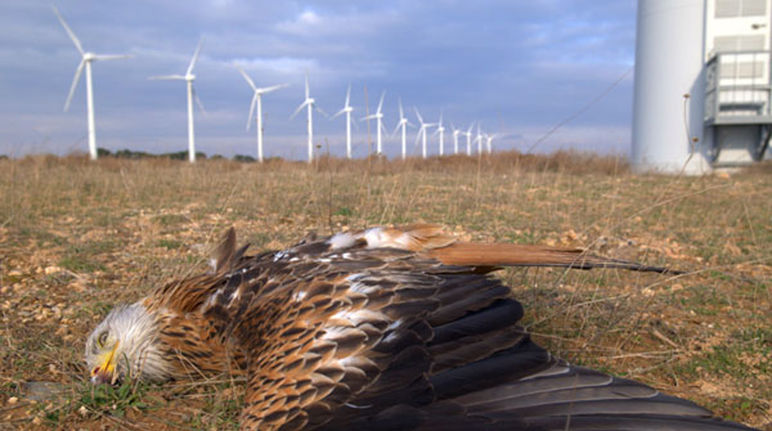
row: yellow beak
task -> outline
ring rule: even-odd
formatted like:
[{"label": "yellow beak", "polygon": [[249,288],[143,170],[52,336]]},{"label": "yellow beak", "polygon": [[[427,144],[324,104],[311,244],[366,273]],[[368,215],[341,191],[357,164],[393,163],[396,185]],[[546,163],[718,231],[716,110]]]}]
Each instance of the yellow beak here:
[{"label": "yellow beak", "polygon": [[119,345],[119,341],[116,341],[115,345],[109,353],[105,355],[101,366],[94,368],[91,372],[92,382],[96,384],[106,383],[113,384],[117,378],[115,374],[115,354]]}]

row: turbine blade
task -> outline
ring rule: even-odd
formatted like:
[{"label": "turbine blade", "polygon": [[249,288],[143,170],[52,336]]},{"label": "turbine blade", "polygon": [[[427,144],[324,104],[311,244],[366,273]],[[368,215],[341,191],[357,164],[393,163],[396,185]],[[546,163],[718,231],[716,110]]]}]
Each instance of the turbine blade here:
[{"label": "turbine blade", "polygon": [[404,117],[404,113],[402,104],[401,99],[400,97],[399,100],[399,111],[400,119],[401,121]]},{"label": "turbine blade", "polygon": [[414,108],[415,112],[417,117],[422,125],[423,127],[424,122],[417,108],[415,106]]},{"label": "turbine blade", "polygon": [[249,76],[240,66],[236,65],[235,66],[245,79],[250,86],[254,91],[258,91],[258,89],[251,78]]},{"label": "turbine blade", "polygon": [[325,111],[320,108],[314,103],[313,106],[314,109],[324,116],[324,117],[329,118],[329,114],[325,112]]},{"label": "turbine blade", "polygon": [[290,85],[285,83],[286,84],[280,84],[268,87],[265,87],[256,89],[256,92],[257,91],[263,94],[269,93],[277,90],[283,88],[287,87]]},{"label": "turbine blade", "polygon": [[190,63],[187,69],[186,74],[186,75],[190,75],[192,72],[198,60],[200,52],[204,39],[205,38],[201,37],[195,51]]},{"label": "turbine blade", "polygon": [[192,87],[193,96],[196,104],[197,104],[202,113],[206,115],[207,113],[200,99],[199,98],[195,89],[195,87]]},{"label": "turbine blade", "polygon": [[85,53],[79,40],[77,37],[68,25],[56,7],[52,5],[52,8],[58,19],[73,42],[79,52],[83,55]]},{"label": "turbine blade", "polygon": [[71,86],[69,93],[64,106],[64,111],[68,111],[69,107],[75,91],[81,75],[86,62],[85,60],[82,60],[76,70]]},{"label": "turbine blade", "polygon": [[403,124],[401,120],[396,124],[396,126],[393,132],[389,135],[392,137],[394,137],[402,124]]},{"label": "turbine blade", "polygon": [[133,57],[131,56],[133,55],[126,54],[123,54],[119,55],[95,55],[94,58],[96,60],[101,60],[99,61],[106,60],[125,59]]},{"label": "turbine blade", "polygon": [[350,99],[351,85],[350,82],[347,90],[346,97],[346,98],[344,106],[345,108],[349,107]]},{"label": "turbine blade", "polygon": [[308,76],[308,72],[306,72],[305,79],[305,95],[306,99],[308,99],[310,98],[309,81]]},{"label": "turbine blade", "polygon": [[382,107],[384,100],[385,95],[385,91],[383,91],[377,108],[376,113],[380,114],[382,109]]},{"label": "turbine blade", "polygon": [[293,119],[304,107],[308,105],[308,100],[305,100],[294,112],[291,116],[290,119]]},{"label": "turbine blade", "polygon": [[337,117],[346,112],[346,108],[345,107],[339,111],[332,116],[330,117],[330,121],[331,120]]},{"label": "turbine blade", "polygon": [[150,80],[185,80],[185,76],[181,75],[162,75],[160,76],[153,76],[147,78]]},{"label": "turbine blade", "polygon": [[248,131],[250,128],[253,114],[256,106],[258,95],[256,92],[253,96],[250,106],[250,108],[247,121],[246,130]]}]

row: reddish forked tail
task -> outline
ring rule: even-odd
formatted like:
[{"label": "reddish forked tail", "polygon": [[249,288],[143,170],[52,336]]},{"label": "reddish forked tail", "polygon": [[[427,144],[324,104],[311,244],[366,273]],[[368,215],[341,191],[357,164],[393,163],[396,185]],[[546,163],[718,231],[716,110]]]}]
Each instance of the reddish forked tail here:
[{"label": "reddish forked tail", "polygon": [[448,265],[484,267],[515,266],[542,266],[563,267],[579,269],[606,268],[616,268],[637,271],[653,272],[673,274],[681,274],[682,272],[663,267],[649,266],[634,262],[603,257],[587,253],[585,250],[574,248],[563,248],[533,245],[522,245],[501,243],[491,244],[457,242],[445,247],[427,250],[428,255]]}]

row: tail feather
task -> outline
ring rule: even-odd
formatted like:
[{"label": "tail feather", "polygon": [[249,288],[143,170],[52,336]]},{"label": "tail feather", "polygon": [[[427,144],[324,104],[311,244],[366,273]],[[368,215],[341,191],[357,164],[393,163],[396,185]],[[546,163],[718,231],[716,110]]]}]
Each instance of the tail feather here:
[{"label": "tail feather", "polygon": [[593,255],[582,249],[574,248],[563,248],[534,245],[523,245],[502,243],[490,244],[457,242],[448,246],[427,250],[426,254],[430,257],[434,258],[447,265],[452,265],[480,267],[523,266],[540,266],[563,267],[578,269],[607,268],[616,268],[637,271],[677,274],[682,272],[663,267],[644,265],[639,263]]}]

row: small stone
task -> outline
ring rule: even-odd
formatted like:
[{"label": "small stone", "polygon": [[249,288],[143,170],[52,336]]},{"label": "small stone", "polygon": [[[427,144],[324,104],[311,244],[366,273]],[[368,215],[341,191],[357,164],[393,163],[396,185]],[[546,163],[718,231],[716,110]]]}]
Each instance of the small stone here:
[{"label": "small stone", "polygon": [[7,400],[7,404],[12,405],[17,403],[18,401],[18,397],[13,396],[15,397],[11,397]]},{"label": "small stone", "polygon": [[86,417],[88,414],[88,410],[85,406],[81,406],[78,410],[78,412],[81,416]]},{"label": "small stone", "polygon": [[64,392],[65,386],[62,384],[54,382],[38,381],[32,381],[28,382],[25,382],[22,386],[25,398],[31,400],[33,403],[39,401],[44,401],[56,399]]},{"label": "small stone", "polygon": [[49,266],[44,269],[44,273],[47,275],[50,275],[62,272],[62,268],[61,268],[57,266]]}]

